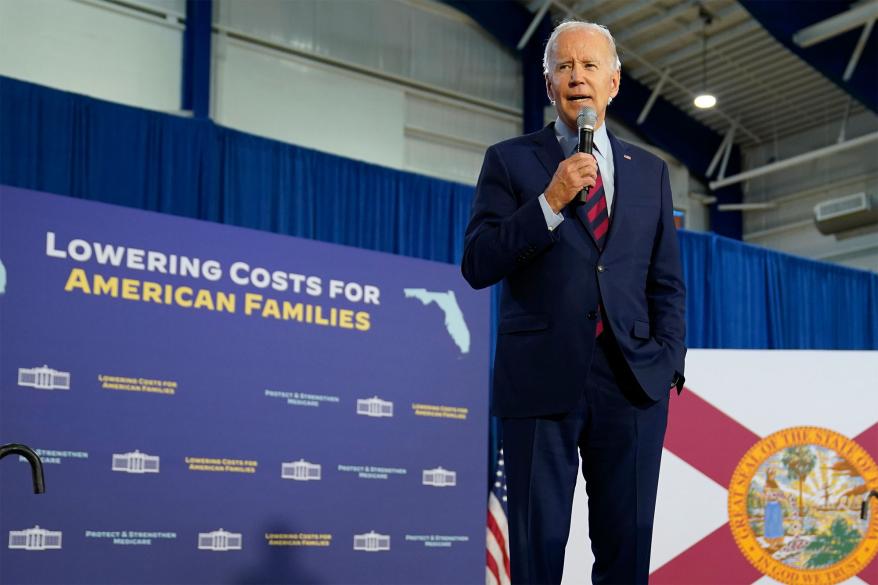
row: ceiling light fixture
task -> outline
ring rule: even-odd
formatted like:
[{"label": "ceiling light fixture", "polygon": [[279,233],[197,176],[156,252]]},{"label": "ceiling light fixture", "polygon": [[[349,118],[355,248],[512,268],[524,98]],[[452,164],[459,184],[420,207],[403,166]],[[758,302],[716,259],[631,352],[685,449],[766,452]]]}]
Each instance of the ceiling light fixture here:
[{"label": "ceiling light fixture", "polygon": [[712,23],[712,17],[701,4],[699,7],[699,15],[702,19],[704,23],[702,35],[702,78],[701,91],[694,97],[694,105],[700,109],[708,109],[714,107],[717,102],[716,97],[708,90],[707,75],[707,66],[706,62],[707,56],[707,27]]}]

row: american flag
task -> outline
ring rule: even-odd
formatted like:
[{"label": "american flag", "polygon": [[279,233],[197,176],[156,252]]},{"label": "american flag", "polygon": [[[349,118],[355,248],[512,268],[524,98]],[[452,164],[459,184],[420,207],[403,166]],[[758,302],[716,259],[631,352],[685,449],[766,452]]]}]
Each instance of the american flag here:
[{"label": "american flag", "polygon": [[486,585],[510,585],[510,568],[508,538],[507,507],[507,489],[504,469],[503,452],[501,447],[496,462],[496,471],[488,498],[487,525],[487,552]]}]

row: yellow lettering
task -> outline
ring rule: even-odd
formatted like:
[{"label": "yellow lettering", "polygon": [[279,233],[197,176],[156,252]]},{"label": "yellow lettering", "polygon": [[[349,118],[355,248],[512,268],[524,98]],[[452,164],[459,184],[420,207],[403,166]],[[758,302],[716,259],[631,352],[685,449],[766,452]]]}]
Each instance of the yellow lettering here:
[{"label": "yellow lettering", "polygon": [[216,302],[218,311],[223,311],[231,313],[235,313],[235,293],[230,293],[218,292]]},{"label": "yellow lettering", "polygon": [[369,330],[371,326],[370,321],[370,314],[366,312],[362,311],[356,313],[356,329],[364,332]]},{"label": "yellow lettering", "polygon": [[255,293],[245,293],[245,315],[251,315],[255,312],[258,311],[261,306],[263,296]]},{"label": "yellow lettering", "polygon": [[349,309],[341,309],[339,312],[339,327],[349,329],[354,329],[353,318],[354,312]]},{"label": "yellow lettering", "polygon": [[158,304],[162,304],[162,300],[161,296],[162,288],[160,284],[147,281],[142,283],[142,300],[145,302],[154,302]]},{"label": "yellow lettering", "polygon": [[262,311],[262,317],[272,317],[276,319],[280,319],[280,311],[278,303],[275,299],[268,298],[270,299],[266,299],[265,304]]},{"label": "yellow lettering", "polygon": [[209,310],[214,310],[214,306],[213,299],[210,292],[201,288],[197,293],[194,303],[194,308],[206,308]]},{"label": "yellow lettering", "polygon": [[122,279],[122,298],[129,300],[139,300],[139,281],[132,279]]},{"label": "yellow lettering", "polygon": [[176,303],[180,306],[185,307],[192,307],[192,296],[193,292],[191,288],[187,286],[177,288],[174,292],[174,299]]},{"label": "yellow lettering", "polygon": [[79,289],[86,294],[91,294],[91,293],[87,277],[84,270],[79,268],[72,269],[64,288],[65,292],[70,292],[75,289]]},{"label": "yellow lettering", "polygon": [[303,308],[304,308],[302,303],[297,303],[294,305],[286,300],[283,304],[283,320],[293,320],[302,321],[303,317]]},{"label": "yellow lettering", "polygon": [[101,274],[95,274],[93,280],[93,291],[95,295],[108,295],[114,297],[118,297],[118,277],[110,277],[106,280]]}]

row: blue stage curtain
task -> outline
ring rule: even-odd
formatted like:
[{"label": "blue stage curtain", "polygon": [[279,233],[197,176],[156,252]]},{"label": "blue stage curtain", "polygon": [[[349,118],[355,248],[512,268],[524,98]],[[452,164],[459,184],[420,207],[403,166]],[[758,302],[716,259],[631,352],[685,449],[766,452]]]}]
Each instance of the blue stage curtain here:
[{"label": "blue stage curtain", "polygon": [[[463,237],[473,193],[472,187],[363,163],[222,128],[207,120],[186,119],[119,105],[0,77],[0,183],[9,185],[456,264],[462,256]],[[878,275],[789,256],[710,234],[681,232],[682,257],[687,291],[687,344],[700,348],[878,349]]]},{"label": "blue stage curtain", "polygon": [[696,348],[802,349],[878,349],[878,275],[780,253],[710,234],[684,232],[680,233],[684,277],[687,288],[687,345]]}]

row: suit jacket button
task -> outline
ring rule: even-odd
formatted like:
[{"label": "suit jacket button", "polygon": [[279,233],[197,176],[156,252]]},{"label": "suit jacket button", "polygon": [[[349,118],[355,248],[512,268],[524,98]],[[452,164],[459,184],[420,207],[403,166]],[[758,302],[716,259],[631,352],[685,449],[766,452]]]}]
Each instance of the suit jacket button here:
[{"label": "suit jacket button", "polygon": [[606,269],[605,268],[603,265],[599,265],[597,266],[597,270],[600,274],[601,273],[605,272]]},{"label": "suit jacket button", "polygon": [[594,311],[589,311],[586,316],[590,320],[595,320],[597,317],[597,313]]}]

